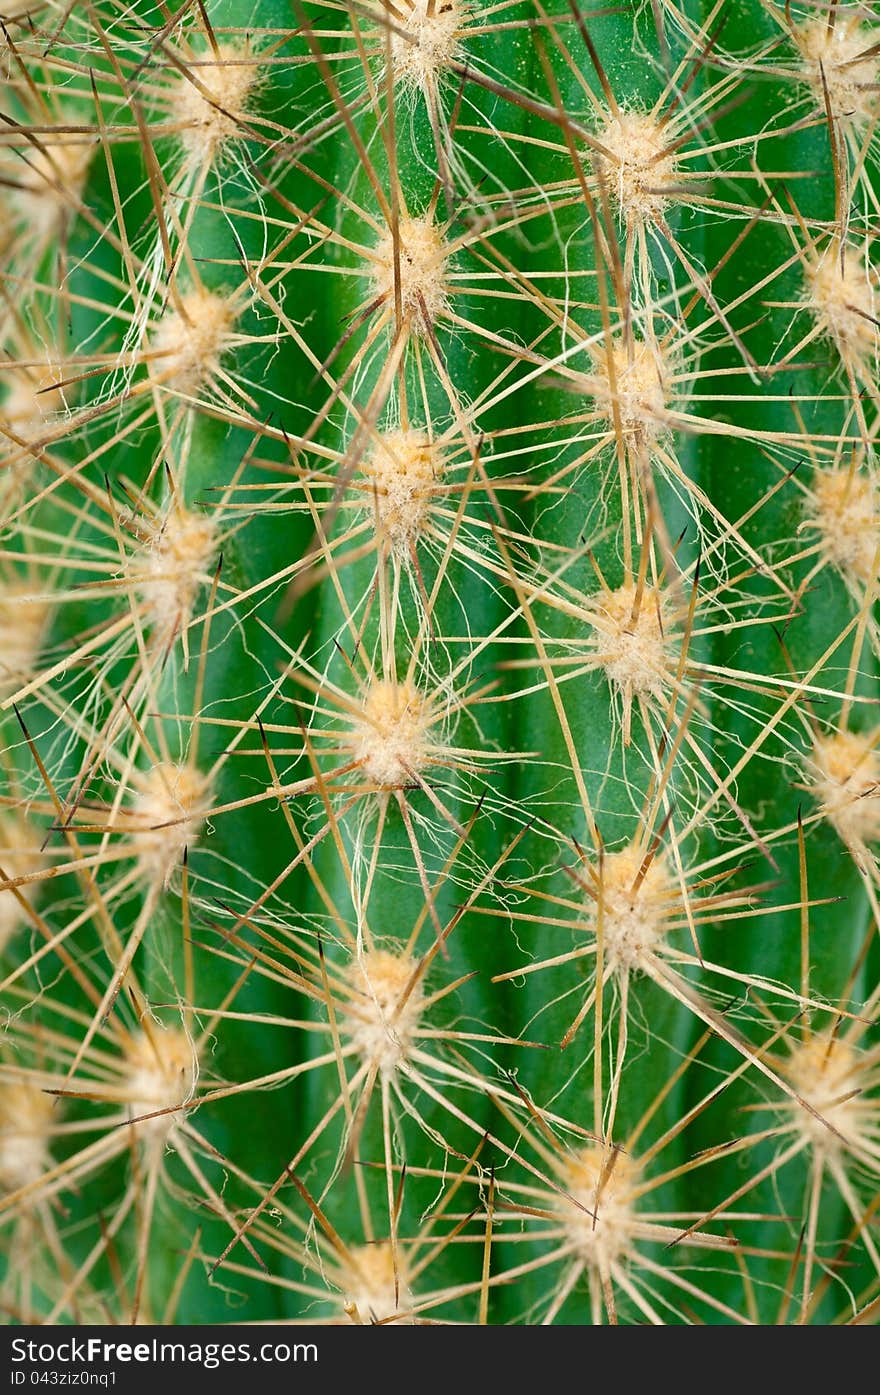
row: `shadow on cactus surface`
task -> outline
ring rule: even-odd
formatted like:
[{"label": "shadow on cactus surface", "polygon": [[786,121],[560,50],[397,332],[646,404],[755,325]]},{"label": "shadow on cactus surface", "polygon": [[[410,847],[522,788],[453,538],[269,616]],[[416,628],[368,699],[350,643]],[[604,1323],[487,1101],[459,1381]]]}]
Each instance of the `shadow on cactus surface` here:
[{"label": "shadow on cactus surface", "polygon": [[577,0],[0,0],[0,981],[0,1226],[4,1323],[870,1324],[880,1312],[880,625],[880,391],[880,22],[872,5],[832,0],[627,0],[590,7]]}]

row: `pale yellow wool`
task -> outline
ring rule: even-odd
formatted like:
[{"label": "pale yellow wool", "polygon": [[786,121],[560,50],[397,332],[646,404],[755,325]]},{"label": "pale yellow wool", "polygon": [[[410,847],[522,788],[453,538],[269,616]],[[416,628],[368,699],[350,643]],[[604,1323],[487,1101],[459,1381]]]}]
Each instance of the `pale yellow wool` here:
[{"label": "pale yellow wool", "polygon": [[875,560],[880,542],[880,501],[874,479],[864,474],[844,468],[830,468],[816,472],[812,481],[812,510],[815,524],[820,534],[822,552],[844,575],[864,586],[872,582],[875,571]]},{"label": "pale yellow wool", "polygon": [[669,681],[671,665],[674,674],[674,650],[669,632],[671,623],[663,597],[657,589],[644,584],[640,593],[636,583],[628,583],[611,592],[604,592],[591,599],[590,608],[593,630],[591,641],[598,662],[615,688],[649,701],[662,702]]},{"label": "pale yellow wool", "polygon": [[670,918],[679,902],[676,885],[661,852],[655,855],[643,873],[646,851],[632,843],[604,856],[601,866],[594,864],[588,884],[591,894],[587,910],[594,934],[600,934],[600,914],[604,964],[610,975],[641,971],[658,952],[662,953],[667,937]]},{"label": "pale yellow wool", "polygon": [[844,730],[816,737],[809,765],[810,783],[824,815],[848,846],[858,848],[880,837],[880,754],[877,749],[876,733],[861,733]]},{"label": "pale yellow wool", "polygon": [[182,297],[178,309],[169,308],[151,333],[149,346],[151,369],[155,382],[188,395],[195,395],[202,385],[209,382],[217,370],[228,344],[235,318],[235,309],[224,296],[201,288],[189,292]]},{"label": "pale yellow wool", "polygon": [[383,1075],[390,1076],[405,1062],[414,1042],[424,1005],[424,996],[419,979],[407,995],[407,990],[413,980],[419,962],[409,955],[382,949],[373,949],[352,960],[344,975],[349,994],[341,1024],[342,1029],[362,1060],[376,1066]]},{"label": "pale yellow wool", "polygon": [[179,139],[192,163],[213,161],[224,144],[242,133],[242,127],[259,81],[259,68],[248,48],[225,44],[218,44],[218,55],[207,51],[187,65],[187,72],[176,73],[169,104],[171,121],[180,124]]},{"label": "pale yellow wool", "polygon": [[143,774],[128,823],[130,840],[141,876],[149,882],[160,881],[166,884],[181,861],[186,848],[194,845],[202,828],[209,805],[209,787],[206,777],[189,765],[161,762]]},{"label": "pale yellow wool", "polygon": [[383,233],[371,255],[374,296],[385,301],[392,311],[395,305],[395,264],[398,268],[400,306],[402,318],[413,333],[424,335],[445,313],[449,305],[447,275],[448,250],[440,228],[430,217],[400,217],[397,244],[391,228]]},{"label": "pale yellow wool", "polygon": [[396,682],[376,679],[370,684],[363,698],[361,716],[355,721],[349,742],[354,758],[359,761],[366,780],[383,788],[390,789],[409,785],[430,760],[432,752],[430,733],[433,718],[429,704],[421,692],[410,681]]},{"label": "pale yellow wool", "polygon": [[829,105],[835,118],[844,125],[863,126],[880,114],[880,55],[874,50],[880,38],[880,29],[863,21],[868,12],[866,7],[853,8],[849,14],[844,7],[834,8],[830,17],[825,12],[795,30],[795,38],[804,60],[807,79],[817,103],[822,111]]},{"label": "pale yellow wool", "polygon": [[391,12],[383,9],[383,18],[389,26],[377,29],[377,38],[382,50],[386,43],[386,31],[389,36],[392,70],[395,83],[418,89],[425,93],[432,93],[448,67],[461,53],[462,30],[467,21],[468,6],[459,0],[405,0]]},{"label": "pale yellow wool", "polygon": [[831,245],[822,256],[807,264],[806,273],[808,303],[824,335],[833,340],[844,363],[867,366],[872,363],[880,344],[880,334],[877,323],[878,303],[876,274],[861,254],[851,247],[845,247],[842,253],[839,245]]},{"label": "pale yellow wool", "polygon": [[217,547],[216,525],[207,514],[178,506],[172,508],[134,565],[136,584],[145,604],[147,624],[156,647],[163,648],[189,620],[197,594],[214,564]]},{"label": "pale yellow wool", "polygon": [[786,1074],[797,1093],[815,1113],[811,1113],[794,1100],[789,1103],[798,1133],[814,1151],[836,1158],[850,1151],[857,1153],[865,1149],[872,1153],[876,1150],[878,1118],[877,1100],[865,1094],[864,1058],[844,1040],[826,1030],[812,1034],[793,1048],[786,1069]]},{"label": "pale yellow wool", "polygon": [[[198,1064],[193,1043],[180,1028],[162,1028],[153,1023],[149,1032],[138,1033],[131,1038],[126,1050],[125,1107],[139,1138],[168,1141],[182,1117],[179,1107],[191,1099],[198,1073]],[[141,1117],[156,1114],[150,1118]]]},{"label": "pale yellow wool", "polygon": [[630,226],[644,225],[655,221],[664,214],[676,179],[677,170],[675,154],[669,152],[670,140],[669,129],[650,113],[629,109],[610,116],[595,136],[604,150],[595,156],[595,167],[621,217]]},{"label": "pale yellow wool", "polygon": [[28,144],[21,152],[21,158],[5,165],[4,174],[11,184],[10,201],[21,222],[26,225],[28,236],[40,239],[51,236],[65,217],[74,214],[82,197],[88,172],[95,150],[94,142],[71,137],[63,141],[47,141],[41,138],[38,143]]},{"label": "pale yellow wool", "polygon": [[49,1144],[56,1103],[54,1097],[27,1079],[0,1080],[0,1194],[13,1192],[38,1180],[50,1165]]},{"label": "pale yellow wool", "polygon": [[15,435],[26,440],[36,439],[45,429],[46,423],[55,414],[64,410],[65,403],[63,391],[54,385],[61,375],[59,370],[54,370],[47,365],[46,370],[24,369],[14,372],[5,371],[3,377],[6,394],[0,406],[0,423],[5,422]]},{"label": "pale yellow wool", "polygon": [[421,535],[444,470],[442,453],[424,432],[417,430],[386,432],[368,455],[362,472],[372,488],[368,506],[378,521],[379,528],[397,552],[407,552]]},{"label": "pale yellow wool", "polygon": [[667,430],[666,410],[670,387],[671,367],[663,350],[657,342],[635,339],[629,342],[618,338],[601,340],[590,348],[593,365],[591,369],[589,391],[610,430],[622,435],[625,443],[634,450],[646,449]]},{"label": "pale yellow wool", "polygon": [[364,1325],[384,1322],[409,1306],[411,1298],[407,1283],[405,1263],[400,1247],[395,1248],[390,1241],[377,1241],[376,1243],[360,1245],[351,1250],[344,1267],[344,1311],[354,1322]]},{"label": "pale yellow wool", "polygon": [[25,581],[15,581],[0,588],[0,695],[5,696],[19,683],[27,681],[32,675],[47,625],[50,607],[48,600],[41,598]]},{"label": "pale yellow wool", "polygon": [[612,1266],[627,1257],[638,1231],[636,1208],[639,1174],[637,1166],[631,1158],[602,1144],[591,1144],[566,1158],[560,1179],[562,1191],[555,1204],[568,1242],[580,1263],[601,1274],[607,1274]]},{"label": "pale yellow wool", "polygon": [[[47,866],[46,854],[40,848],[41,839],[32,826],[14,812],[0,811],[0,875],[9,879],[30,876],[39,872]],[[0,954],[19,930],[29,923],[28,914],[19,897],[29,904],[34,903],[39,887],[39,880],[17,887],[18,895],[10,888],[0,888]]]}]

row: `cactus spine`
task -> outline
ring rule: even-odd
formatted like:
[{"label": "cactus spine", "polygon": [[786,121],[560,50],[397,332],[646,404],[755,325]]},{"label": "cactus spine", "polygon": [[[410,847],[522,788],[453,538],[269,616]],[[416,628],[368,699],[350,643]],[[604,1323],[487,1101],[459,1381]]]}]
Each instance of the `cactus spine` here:
[{"label": "cactus spine", "polygon": [[869,5],[820,1],[581,6],[424,0],[207,0],[176,8],[149,0],[7,0],[0,37],[3,89],[0,140],[0,741],[0,977],[0,1223],[16,1260],[0,1280],[8,1322],[810,1323],[871,1321],[880,1300],[878,1037],[878,424],[877,139],[880,29]]}]

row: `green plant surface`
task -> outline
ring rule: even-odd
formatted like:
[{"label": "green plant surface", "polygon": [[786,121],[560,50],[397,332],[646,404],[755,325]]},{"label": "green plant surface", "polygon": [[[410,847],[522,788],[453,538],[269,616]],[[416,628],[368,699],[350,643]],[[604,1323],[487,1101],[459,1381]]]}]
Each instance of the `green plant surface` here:
[{"label": "green plant surface", "polygon": [[0,1054],[0,1308],[7,1323],[843,1324],[872,1322],[880,1297],[880,1001],[877,432],[880,29],[868,4],[731,0],[546,6],[537,0],[199,0],[177,7],[151,0],[0,0],[0,976],[4,1009]]}]

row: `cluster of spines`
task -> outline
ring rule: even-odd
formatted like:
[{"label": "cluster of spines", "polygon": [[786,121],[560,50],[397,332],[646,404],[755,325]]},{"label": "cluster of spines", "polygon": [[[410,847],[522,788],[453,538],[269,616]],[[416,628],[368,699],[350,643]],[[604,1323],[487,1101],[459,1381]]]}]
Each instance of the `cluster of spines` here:
[{"label": "cluster of spines", "polygon": [[48,1],[14,11],[3,34],[8,116],[2,159],[2,430],[0,936],[9,1022],[0,1059],[0,1219],[24,1260],[3,1281],[11,1321],[289,1318],[364,1322],[865,1320],[878,1292],[877,922],[876,521],[876,24],[862,5],[759,6],[758,43],[664,2],[648,17],[441,4],[312,7],[288,30],[272,5],[196,5],[175,18],[105,0],[80,13]]}]

